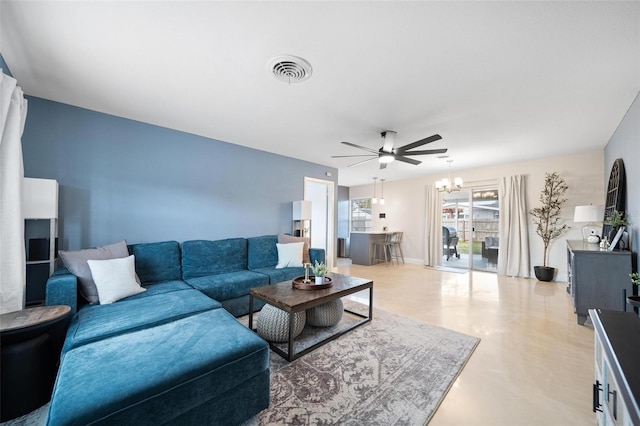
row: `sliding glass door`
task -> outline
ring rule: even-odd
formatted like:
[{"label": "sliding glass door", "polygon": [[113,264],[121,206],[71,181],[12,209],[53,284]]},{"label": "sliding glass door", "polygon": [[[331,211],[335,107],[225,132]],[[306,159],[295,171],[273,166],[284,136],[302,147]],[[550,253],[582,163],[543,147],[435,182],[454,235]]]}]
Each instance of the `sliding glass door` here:
[{"label": "sliding glass door", "polygon": [[469,201],[470,193],[465,191],[457,192],[445,193],[443,198],[442,215],[442,225],[443,255],[442,266],[458,268],[469,269],[470,265],[469,260],[469,238],[471,234],[469,226]]},{"label": "sliding glass door", "polygon": [[471,212],[472,231],[473,246],[472,269],[497,272],[497,263],[499,244],[498,234],[499,224],[499,201],[497,188],[489,187],[490,188],[476,189],[472,189]]},{"label": "sliding glass door", "polygon": [[443,254],[442,265],[448,267],[489,271],[495,272],[497,268],[497,257],[499,246],[498,234],[499,204],[497,187],[487,187],[467,188],[463,191],[448,193],[444,193],[442,210],[443,240]]}]

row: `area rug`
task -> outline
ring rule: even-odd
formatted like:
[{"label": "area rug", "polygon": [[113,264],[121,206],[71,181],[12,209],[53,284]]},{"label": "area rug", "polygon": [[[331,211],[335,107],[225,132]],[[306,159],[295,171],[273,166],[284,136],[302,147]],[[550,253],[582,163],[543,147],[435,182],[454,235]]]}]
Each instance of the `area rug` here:
[{"label": "area rug", "polygon": [[[429,421],[478,344],[480,339],[376,309],[371,321],[289,364],[272,351],[270,358],[271,386],[271,406],[247,422],[242,426],[271,425],[424,425]],[[304,333],[313,334],[313,328],[307,326]],[[342,321],[354,320],[347,317]],[[240,320],[246,324],[246,317]]]}]

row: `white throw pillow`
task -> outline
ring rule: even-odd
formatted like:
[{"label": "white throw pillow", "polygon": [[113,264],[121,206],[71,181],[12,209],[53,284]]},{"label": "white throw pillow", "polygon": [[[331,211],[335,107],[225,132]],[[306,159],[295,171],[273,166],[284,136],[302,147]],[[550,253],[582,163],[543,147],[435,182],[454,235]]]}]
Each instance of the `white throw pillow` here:
[{"label": "white throw pillow", "polygon": [[133,254],[127,257],[105,260],[87,260],[94,281],[98,291],[99,304],[109,304],[130,296],[146,291],[147,290],[139,285],[135,278],[135,258]]},{"label": "white throw pillow", "polygon": [[278,252],[278,264],[276,265],[276,269],[284,268],[289,267],[302,267],[303,250],[304,242],[297,242],[299,243],[276,244]]}]

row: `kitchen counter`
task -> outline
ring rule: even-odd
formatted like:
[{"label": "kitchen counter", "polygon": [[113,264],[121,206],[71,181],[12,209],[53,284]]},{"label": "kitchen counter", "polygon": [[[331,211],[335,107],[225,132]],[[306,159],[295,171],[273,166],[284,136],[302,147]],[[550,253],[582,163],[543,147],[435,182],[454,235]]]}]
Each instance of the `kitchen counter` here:
[{"label": "kitchen counter", "polygon": [[[351,232],[350,237],[350,257],[353,264],[369,266],[374,264],[374,244],[377,242],[384,242],[387,235],[394,232],[388,231],[383,231],[379,232],[371,231],[365,232]],[[380,257],[384,257],[381,253]]]}]

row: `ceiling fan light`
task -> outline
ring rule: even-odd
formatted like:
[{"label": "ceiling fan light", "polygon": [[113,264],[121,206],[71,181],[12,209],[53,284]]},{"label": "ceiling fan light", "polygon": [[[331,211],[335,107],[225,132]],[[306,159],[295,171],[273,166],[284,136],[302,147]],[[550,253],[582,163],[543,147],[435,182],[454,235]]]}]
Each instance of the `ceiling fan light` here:
[{"label": "ceiling fan light", "polygon": [[389,153],[381,153],[379,157],[379,163],[389,163],[393,162],[395,158],[393,154]]}]

